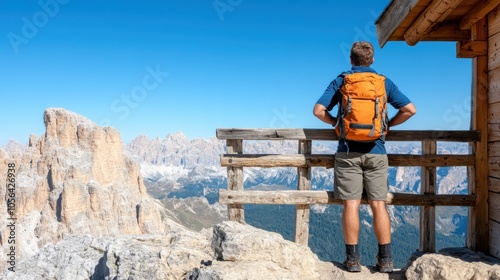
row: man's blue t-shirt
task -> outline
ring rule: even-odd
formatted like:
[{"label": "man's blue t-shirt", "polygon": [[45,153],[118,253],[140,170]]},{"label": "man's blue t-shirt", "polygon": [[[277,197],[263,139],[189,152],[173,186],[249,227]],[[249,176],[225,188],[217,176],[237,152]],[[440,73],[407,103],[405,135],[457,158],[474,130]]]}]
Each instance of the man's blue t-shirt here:
[{"label": "man's blue t-shirt", "polygon": [[[344,141],[343,139],[339,139],[339,143],[337,152],[355,152],[377,154],[386,154],[385,143],[384,139],[379,139],[374,142],[366,143],[367,142]],[[343,83],[343,75],[339,75],[335,80],[333,80],[320,98],[317,103],[326,107],[329,112],[340,102],[340,89]],[[407,105],[411,102],[397,87],[391,80],[386,77],[385,82],[385,86],[387,97],[387,102],[396,109],[398,109]],[[355,66],[346,73],[365,72],[369,72],[376,73],[376,71],[369,67]]]}]

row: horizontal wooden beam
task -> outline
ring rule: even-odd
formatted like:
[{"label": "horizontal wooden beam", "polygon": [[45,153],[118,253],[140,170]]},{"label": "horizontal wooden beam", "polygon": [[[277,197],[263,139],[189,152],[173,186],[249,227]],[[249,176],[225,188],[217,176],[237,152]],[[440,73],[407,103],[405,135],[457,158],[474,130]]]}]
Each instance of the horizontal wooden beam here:
[{"label": "horizontal wooden beam", "polygon": [[[279,154],[227,154],[220,157],[221,166],[238,167],[261,167],[265,168],[278,167],[319,167],[334,168],[334,154],[312,154],[308,155],[300,154],[293,154],[289,155]],[[458,155],[454,154],[452,155],[444,154],[436,155],[390,154],[388,156],[390,166],[423,166],[428,167],[451,166],[473,166],[475,162],[475,155]]]},{"label": "horizontal wooden beam", "polygon": [[[326,140],[339,140],[334,129],[292,129],[277,129],[271,128],[265,129],[251,128],[247,129],[239,128],[220,128],[216,130],[216,137],[219,139],[232,139],[255,140]],[[437,130],[405,130],[401,131],[395,130],[391,130],[386,137],[386,141],[422,141],[427,140],[457,142],[480,142],[480,131],[464,130],[449,131]]]},{"label": "horizontal wooden beam", "polygon": [[419,42],[423,38],[433,30],[435,26],[436,26],[446,19],[447,16],[459,5],[462,0],[433,0],[429,5],[419,16],[411,25],[405,32],[404,37],[405,41],[411,46],[413,46]]},{"label": "horizontal wooden beam", "polygon": [[448,41],[462,41],[471,39],[471,31],[469,30],[459,28],[459,21],[453,22],[444,22],[437,25],[427,34],[419,41],[435,41],[439,42]]},{"label": "horizontal wooden beam", "polygon": [[500,4],[500,0],[482,0],[484,1],[479,1],[479,3],[463,17],[460,23],[460,28],[463,29],[469,29],[476,23],[483,18]]},{"label": "horizontal wooden beam", "polygon": [[457,42],[456,47],[456,54],[457,58],[473,58],[479,56],[483,56],[487,55],[488,47],[488,42],[486,41],[474,41],[468,40],[470,41],[461,41]]},{"label": "horizontal wooden beam", "polygon": [[[224,204],[288,204],[292,205],[307,204],[342,204],[342,200],[335,199],[333,191],[315,191],[293,190],[269,191],[233,191],[221,189],[219,192],[219,203]],[[447,195],[425,194],[397,193],[393,193],[393,199],[387,204],[395,205],[418,206],[473,206],[475,202],[475,195]],[[368,202],[366,198],[362,198],[362,203],[367,204]]]}]

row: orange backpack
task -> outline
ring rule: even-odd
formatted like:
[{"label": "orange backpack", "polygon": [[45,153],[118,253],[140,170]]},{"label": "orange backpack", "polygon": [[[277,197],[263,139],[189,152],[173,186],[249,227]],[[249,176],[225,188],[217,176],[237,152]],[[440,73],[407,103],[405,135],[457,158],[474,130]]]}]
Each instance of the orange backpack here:
[{"label": "orange backpack", "polygon": [[372,142],[380,138],[384,139],[387,132],[388,121],[387,110],[387,97],[385,87],[385,77],[376,73],[364,72],[359,72],[344,75],[344,83],[340,89],[341,97],[336,127],[336,132],[339,137],[348,140],[362,142]]}]

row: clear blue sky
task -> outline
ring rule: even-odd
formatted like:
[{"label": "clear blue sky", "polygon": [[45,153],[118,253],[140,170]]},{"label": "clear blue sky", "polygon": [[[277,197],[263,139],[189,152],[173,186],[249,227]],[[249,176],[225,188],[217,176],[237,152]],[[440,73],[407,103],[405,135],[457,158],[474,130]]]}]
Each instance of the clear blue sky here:
[{"label": "clear blue sky", "polygon": [[142,134],[154,138],[181,131],[190,139],[215,136],[215,128],[328,128],[311,114],[313,105],[333,78],[340,72],[350,68],[347,54],[352,41],[367,40],[376,46],[374,69],[392,79],[417,106],[418,114],[397,129],[469,129],[471,74],[471,59],[456,59],[455,43],[439,43],[423,42],[411,47],[403,42],[388,42],[382,50],[378,45],[374,22],[390,1],[315,1],[277,0],[261,1],[239,0],[86,1],[78,0],[51,0],[29,1],[5,0],[0,2],[0,35],[0,87],[2,108],[0,112],[0,146],[13,139],[26,143],[31,133],[44,134],[43,113],[47,107],[61,107],[82,115],[99,124],[112,126],[119,130],[125,143]]}]

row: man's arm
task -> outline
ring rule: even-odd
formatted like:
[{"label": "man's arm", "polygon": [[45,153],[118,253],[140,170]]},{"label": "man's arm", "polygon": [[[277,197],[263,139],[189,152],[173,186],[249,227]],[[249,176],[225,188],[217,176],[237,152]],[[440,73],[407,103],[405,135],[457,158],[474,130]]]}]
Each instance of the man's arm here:
[{"label": "man's arm", "polygon": [[406,121],[415,114],[416,114],[416,108],[413,103],[410,103],[400,108],[399,109],[395,116],[389,120],[389,124],[388,122],[389,127],[395,126],[403,123]]},{"label": "man's arm", "polygon": [[318,103],[316,103],[313,109],[313,113],[317,118],[326,123],[333,125],[335,125],[337,121],[337,119],[331,116],[331,115],[325,106]]}]

